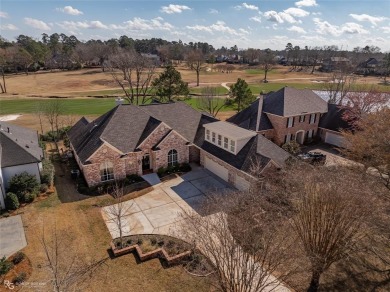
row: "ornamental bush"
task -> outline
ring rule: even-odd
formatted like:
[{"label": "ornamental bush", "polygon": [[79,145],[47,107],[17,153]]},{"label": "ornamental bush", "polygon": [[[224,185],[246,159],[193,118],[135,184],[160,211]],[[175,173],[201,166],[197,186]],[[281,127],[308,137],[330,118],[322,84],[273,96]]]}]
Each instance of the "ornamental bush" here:
[{"label": "ornamental bush", "polygon": [[13,176],[9,182],[9,186],[8,191],[17,195],[19,202],[25,202],[25,195],[26,193],[37,194],[39,190],[39,186],[40,186],[35,176],[35,175],[28,174],[27,172],[23,172],[23,173]]},{"label": "ornamental bush", "polygon": [[18,209],[20,205],[19,200],[16,194],[10,192],[6,194],[5,201],[5,206],[7,210],[14,210]]}]

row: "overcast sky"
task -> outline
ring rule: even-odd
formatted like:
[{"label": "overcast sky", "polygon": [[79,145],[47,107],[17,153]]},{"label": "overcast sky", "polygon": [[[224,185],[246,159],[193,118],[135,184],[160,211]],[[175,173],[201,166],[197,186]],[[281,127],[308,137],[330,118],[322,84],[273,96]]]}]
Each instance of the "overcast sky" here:
[{"label": "overcast sky", "polygon": [[1,0],[0,15],[1,35],[9,40],[14,40],[20,33],[38,38],[44,33],[50,34],[55,32],[75,35],[80,40],[117,38],[123,34],[133,38],[148,38],[155,37],[171,40],[181,40],[185,42],[208,42],[216,47],[237,45],[241,49],[250,47],[259,48],[283,49],[288,42],[302,47],[309,46],[337,45],[341,48],[350,50],[357,46],[375,45],[386,51],[390,51],[390,0],[384,0],[274,0],[252,1],[245,2],[214,0],[176,1],[148,1],[86,0],[82,1],[32,0],[27,1],[15,0]]}]

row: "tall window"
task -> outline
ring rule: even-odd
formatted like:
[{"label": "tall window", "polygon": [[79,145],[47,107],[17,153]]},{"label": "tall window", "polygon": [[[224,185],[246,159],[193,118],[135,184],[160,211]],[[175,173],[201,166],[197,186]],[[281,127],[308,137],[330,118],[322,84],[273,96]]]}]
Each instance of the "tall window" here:
[{"label": "tall window", "polygon": [[215,141],[216,139],[216,135],[213,131],[212,133],[212,143],[213,143],[217,142]]},{"label": "tall window", "polygon": [[305,115],[301,115],[299,118],[299,122],[305,122]]},{"label": "tall window", "polygon": [[228,138],[224,137],[224,148],[227,149],[228,149]]},{"label": "tall window", "polygon": [[100,165],[100,170],[101,180],[102,182],[112,180],[114,179],[114,175],[113,166],[112,162],[110,162],[106,161]]},{"label": "tall window", "polygon": [[206,130],[206,140],[210,141],[210,131],[208,130]]},{"label": "tall window", "polygon": [[289,117],[287,121],[287,128],[290,128],[294,126],[294,117]]},{"label": "tall window", "polygon": [[235,152],[235,142],[236,141],[232,140],[230,142],[230,148],[231,152]]},{"label": "tall window", "polygon": [[222,144],[222,136],[220,135],[218,135],[218,145],[221,146]]},{"label": "tall window", "polygon": [[310,117],[310,124],[314,124],[316,121],[316,114],[311,114]]},{"label": "tall window", "polygon": [[177,164],[178,164],[178,155],[176,150],[174,149],[173,149],[168,152],[168,166],[173,166]]}]

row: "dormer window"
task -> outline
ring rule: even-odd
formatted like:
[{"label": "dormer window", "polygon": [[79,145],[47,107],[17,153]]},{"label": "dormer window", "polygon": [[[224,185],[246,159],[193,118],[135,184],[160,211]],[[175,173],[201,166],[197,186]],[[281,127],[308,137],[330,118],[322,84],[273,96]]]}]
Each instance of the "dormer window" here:
[{"label": "dormer window", "polygon": [[228,149],[228,138],[225,137],[224,140],[224,148],[227,149]]},{"label": "dormer window", "polygon": [[210,141],[210,131],[208,130],[206,130],[206,140]]},{"label": "dormer window", "polygon": [[216,139],[216,135],[213,131],[212,133],[212,143],[215,143]]},{"label": "dormer window", "polygon": [[301,115],[299,118],[299,121],[300,123],[305,122],[305,115]]},{"label": "dormer window", "polygon": [[218,135],[218,145],[221,146],[222,144],[222,136],[220,135]]},{"label": "dormer window", "polygon": [[232,140],[230,142],[230,148],[231,152],[235,152],[235,142],[236,141]]}]

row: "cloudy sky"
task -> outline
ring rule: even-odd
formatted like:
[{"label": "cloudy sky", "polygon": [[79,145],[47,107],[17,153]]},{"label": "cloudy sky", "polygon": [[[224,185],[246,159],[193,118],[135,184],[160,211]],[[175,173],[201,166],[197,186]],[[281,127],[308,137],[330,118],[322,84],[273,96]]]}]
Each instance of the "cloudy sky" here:
[{"label": "cloudy sky", "polygon": [[337,45],[350,50],[356,46],[377,45],[384,51],[390,51],[390,0],[269,0],[241,2],[237,1],[207,0],[181,1],[91,0],[77,1],[43,0],[1,0],[0,13],[1,36],[13,41],[17,35],[23,34],[38,38],[44,33],[50,34],[55,32],[75,35],[79,40],[116,38],[124,34],[133,38],[146,38],[157,37],[169,40],[182,40],[183,42],[198,41],[208,42],[216,47],[236,45],[240,48],[262,48],[283,49],[288,42],[302,47],[307,46]]}]

